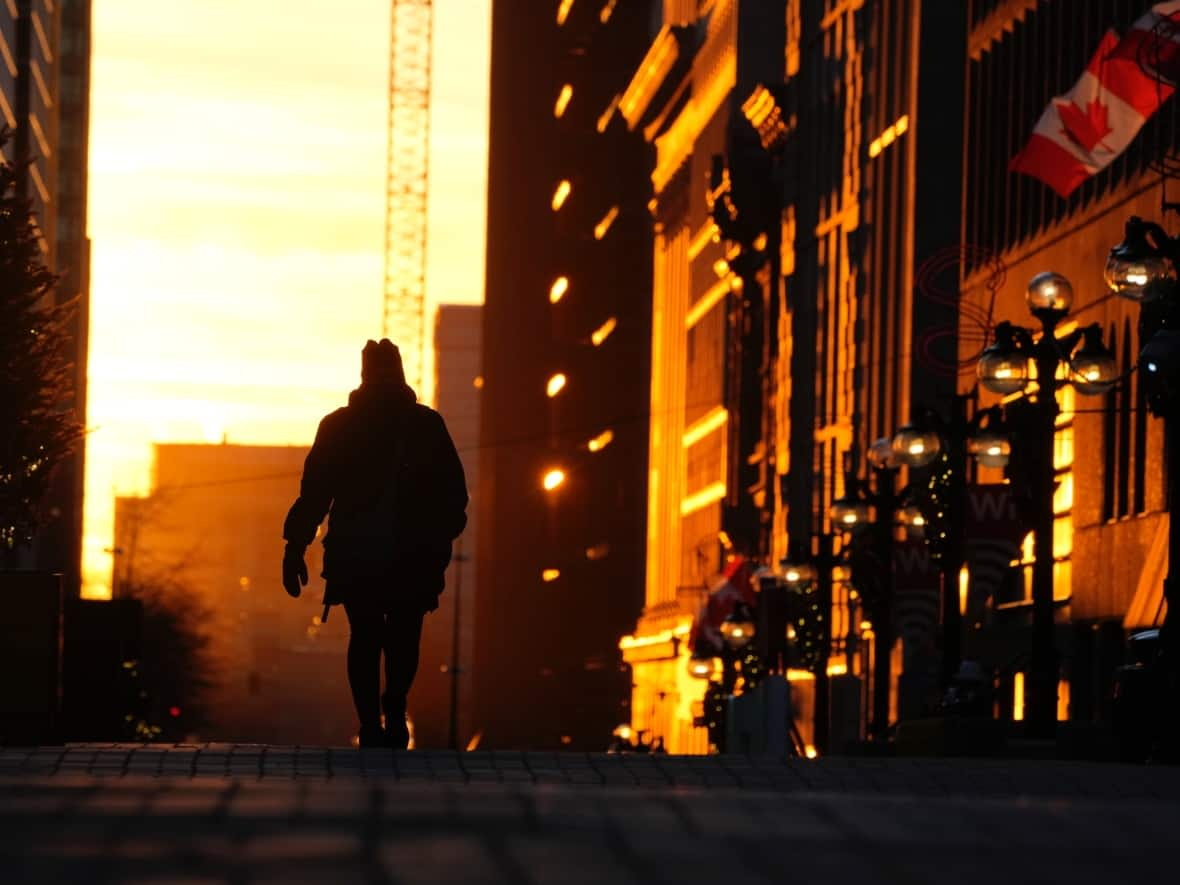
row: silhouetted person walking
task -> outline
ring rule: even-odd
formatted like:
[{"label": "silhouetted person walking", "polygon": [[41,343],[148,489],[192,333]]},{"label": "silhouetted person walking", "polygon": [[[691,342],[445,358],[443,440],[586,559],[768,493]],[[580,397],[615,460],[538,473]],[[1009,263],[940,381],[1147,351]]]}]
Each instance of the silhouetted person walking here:
[{"label": "silhouetted person walking", "polygon": [[[324,544],[325,605],[344,605],[351,632],[348,653],[348,677],[359,720],[361,746],[407,747],[406,698],[416,672],[424,615],[437,608],[454,540],[466,525],[467,492],[461,462],[440,414],[416,401],[416,393],[407,385],[400,353],[388,339],[367,342],[362,352],[362,384],[350,394],[348,405],[323,418],[305,464],[300,493],[284,523],[287,545],[282,568],[284,588],[296,598],[308,579],[304,555],[325,515],[330,513]],[[379,694],[380,656],[385,653],[385,693]],[[380,710],[384,708],[386,729],[381,729]]]}]

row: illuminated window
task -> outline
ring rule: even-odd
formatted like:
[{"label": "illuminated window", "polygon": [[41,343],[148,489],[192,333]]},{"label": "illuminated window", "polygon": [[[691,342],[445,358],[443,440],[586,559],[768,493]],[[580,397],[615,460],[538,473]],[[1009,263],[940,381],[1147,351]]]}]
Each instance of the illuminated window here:
[{"label": "illuminated window", "polygon": [[554,193],[551,203],[552,208],[555,212],[561,209],[568,197],[572,188],[571,183],[567,180],[563,179],[558,185]]},{"label": "illuminated window", "polygon": [[562,26],[566,21],[575,0],[560,0],[557,11],[556,20],[558,26]]},{"label": "illuminated window", "polygon": [[599,133],[605,132],[609,124],[612,117],[617,109],[621,99],[621,94],[616,94],[597,122],[596,128]]},{"label": "illuminated window", "polygon": [[591,339],[594,346],[599,346],[610,336],[617,326],[617,320],[612,316],[591,334]]},{"label": "illuminated window", "polygon": [[607,429],[595,437],[590,440],[587,444],[589,451],[594,452],[600,451],[607,447],[614,439],[613,430]]},{"label": "illuminated window", "polygon": [[726,484],[722,481],[717,481],[682,499],[680,508],[682,516],[688,516],[724,498],[726,494]]},{"label": "illuminated window", "polygon": [[742,111],[746,118],[758,133],[760,141],[764,149],[775,150],[784,144],[789,134],[788,119],[772,92],[764,86],[759,85],[742,105]]},{"label": "illuminated window", "polygon": [[875,158],[886,148],[907,131],[909,122],[908,115],[903,115],[893,124],[888,127],[875,139],[870,143],[869,152],[870,157]]},{"label": "illuminated window", "polygon": [[601,240],[606,236],[619,213],[618,206],[613,206],[599,222],[595,228],[594,235],[596,240]]},{"label": "illuminated window", "polygon": [[553,491],[562,485],[565,480],[565,472],[557,467],[546,472],[543,477],[542,482],[543,488],[547,491]]},{"label": "illuminated window", "polygon": [[551,287],[549,294],[549,298],[550,302],[556,304],[561,300],[568,290],[569,284],[568,278],[564,276],[560,276],[554,282]]},{"label": "illuminated window", "polygon": [[555,568],[547,568],[542,571],[542,580],[547,583],[557,580],[560,576],[560,570]]},{"label": "illuminated window", "polygon": [[585,555],[588,560],[595,561],[601,560],[605,558],[609,555],[610,547],[608,543],[601,543],[585,549]]},{"label": "illuminated window", "polygon": [[1014,721],[1021,721],[1024,719],[1025,707],[1025,675],[1022,671],[1014,673],[1013,692],[1013,702],[1012,717]]},{"label": "illuminated window", "polygon": [[689,448],[726,424],[728,417],[728,410],[719,406],[711,410],[687,428],[685,430],[682,438],[683,446]]},{"label": "illuminated window", "polygon": [[[1075,439],[1074,420],[1076,405],[1076,392],[1071,386],[1060,388],[1057,394],[1059,413],[1056,419],[1056,430],[1054,438],[1053,457],[1056,490],[1053,496],[1054,521],[1052,542],[1053,566],[1053,597],[1056,602],[1070,600],[1072,593],[1072,565],[1074,484],[1073,469],[1075,453]],[[1020,579],[1004,601],[1029,603],[1032,599],[1035,559],[1035,535],[1031,532],[1025,536],[1022,547]]]},{"label": "illuminated window", "polygon": [[556,373],[548,380],[546,390],[549,397],[554,397],[563,390],[566,384],[567,380],[566,376],[562,373]]},{"label": "illuminated window", "polygon": [[563,85],[555,104],[554,111],[554,116],[559,119],[563,116],[573,95],[573,88],[571,84],[567,83]]}]

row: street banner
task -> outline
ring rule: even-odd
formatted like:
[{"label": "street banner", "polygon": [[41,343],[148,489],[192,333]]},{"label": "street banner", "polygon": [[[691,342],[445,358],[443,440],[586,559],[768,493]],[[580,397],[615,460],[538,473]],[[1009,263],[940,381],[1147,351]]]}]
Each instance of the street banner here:
[{"label": "street banner", "polygon": [[940,621],[940,572],[925,542],[919,539],[896,543],[893,549],[894,599],[892,608],[895,634],[903,640],[903,648],[907,663],[917,656],[934,649]]},{"label": "street banner", "polygon": [[[1124,151],[1145,123],[1174,91],[1172,86],[1158,81],[1143,70],[1139,62],[1139,46],[1146,37],[1141,29],[1133,29],[1124,42],[1114,30],[1107,31],[1087,67],[1070,91],[1053,99],[1040,117],[1027,144],[1010,162],[1009,170],[1037,178],[1065,199],[1087,178],[1102,170]],[[1159,4],[1154,8],[1180,9],[1180,1]]]},{"label": "street banner", "polygon": [[966,504],[965,527],[967,566],[970,574],[970,592],[977,605],[1000,592],[1014,562],[1020,561],[1022,543],[1030,528],[1022,517],[1010,484],[977,484],[969,486]]}]

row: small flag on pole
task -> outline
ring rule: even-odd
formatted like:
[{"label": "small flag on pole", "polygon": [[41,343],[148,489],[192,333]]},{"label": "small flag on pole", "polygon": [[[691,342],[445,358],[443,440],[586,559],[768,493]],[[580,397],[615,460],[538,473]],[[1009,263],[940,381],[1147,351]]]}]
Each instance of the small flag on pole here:
[{"label": "small flag on pole", "polygon": [[1121,40],[1115,31],[1107,31],[1086,69],[1070,91],[1053,99],[1040,117],[1027,144],[1010,162],[1008,169],[1037,178],[1065,198],[1087,178],[1106,167],[1125,150],[1147,120],[1174,91],[1173,87],[1149,75],[1139,64],[1139,47],[1145,39],[1159,39],[1138,26],[1163,7],[1180,9],[1180,0],[1158,5]]}]

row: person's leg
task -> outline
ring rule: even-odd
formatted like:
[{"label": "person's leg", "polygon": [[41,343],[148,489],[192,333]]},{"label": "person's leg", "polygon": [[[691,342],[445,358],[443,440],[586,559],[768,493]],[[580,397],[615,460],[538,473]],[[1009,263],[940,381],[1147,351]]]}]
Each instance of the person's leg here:
[{"label": "person's leg", "polygon": [[362,739],[380,735],[380,660],[384,631],[384,615],[378,606],[366,604],[361,598],[343,603],[350,627],[350,636],[347,654],[347,670],[349,683],[360,724]]},{"label": "person's leg", "polygon": [[424,614],[419,606],[393,606],[388,611],[385,622],[383,642],[385,657],[385,692],[382,697],[387,731],[396,744],[404,746],[408,738],[405,722],[407,696],[417,671],[419,660],[419,651]]}]

